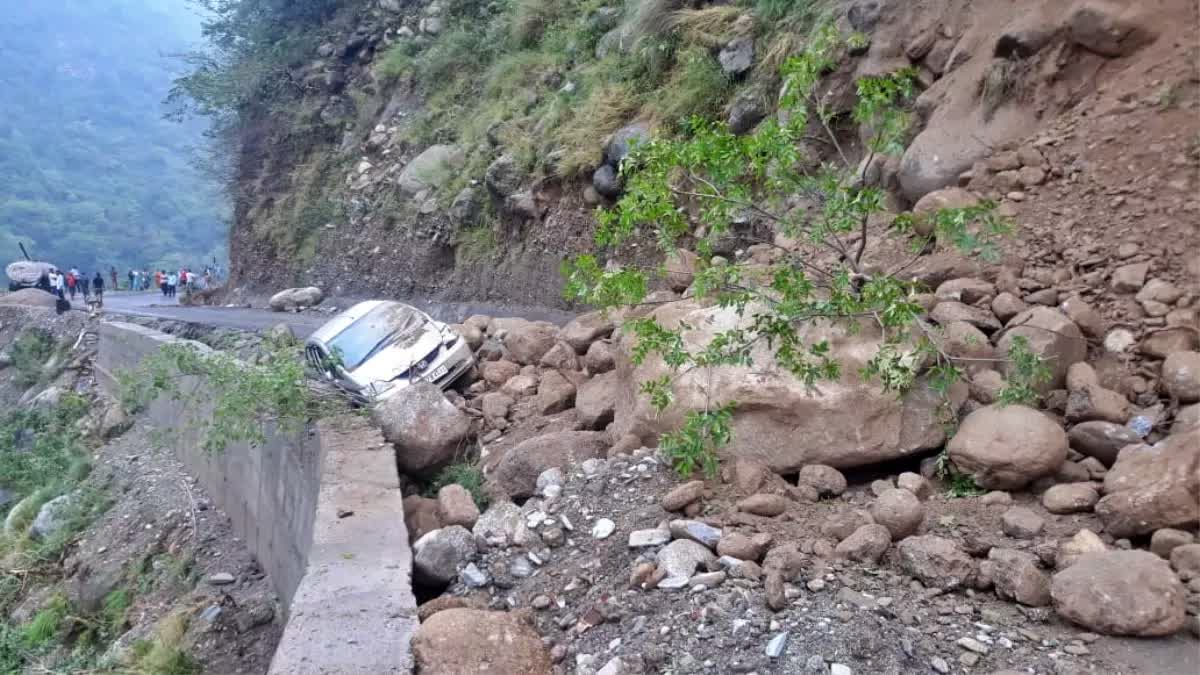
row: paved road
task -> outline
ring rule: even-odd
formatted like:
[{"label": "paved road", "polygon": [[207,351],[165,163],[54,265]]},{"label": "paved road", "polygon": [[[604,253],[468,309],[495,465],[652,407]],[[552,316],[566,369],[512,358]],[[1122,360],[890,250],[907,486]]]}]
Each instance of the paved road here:
[{"label": "paved road", "polygon": [[[169,299],[156,292],[109,292],[104,297],[104,311],[110,313],[136,315],[195,323],[216,327],[250,330],[266,330],[280,323],[287,323],[299,338],[306,337],[326,322],[331,315],[319,313],[274,312],[265,309],[195,306],[181,306],[176,299]],[[543,320],[562,325],[575,315],[566,311],[475,303],[435,303],[409,301],[440,321],[458,322],[473,314],[484,314],[492,316],[515,316],[533,320]],[[350,307],[354,300],[335,303],[338,308]]]}]

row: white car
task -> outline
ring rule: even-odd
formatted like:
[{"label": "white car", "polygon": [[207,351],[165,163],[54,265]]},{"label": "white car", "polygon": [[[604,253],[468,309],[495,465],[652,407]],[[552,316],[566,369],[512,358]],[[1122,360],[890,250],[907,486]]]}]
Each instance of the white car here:
[{"label": "white car", "polygon": [[475,358],[467,342],[448,326],[435,320],[414,307],[396,301],[365,301],[357,304],[327,322],[307,339],[305,350],[309,364],[330,381],[364,403],[372,403],[384,400],[416,382],[428,381],[445,390],[475,365]]}]

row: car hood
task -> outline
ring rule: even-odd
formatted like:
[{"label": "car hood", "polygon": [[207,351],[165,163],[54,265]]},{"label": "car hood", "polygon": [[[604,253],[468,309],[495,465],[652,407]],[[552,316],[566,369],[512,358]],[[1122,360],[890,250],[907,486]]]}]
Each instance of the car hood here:
[{"label": "car hood", "polygon": [[414,365],[434,352],[442,344],[442,330],[438,324],[426,323],[422,330],[422,334],[412,344],[405,346],[394,344],[383,349],[350,373],[351,377],[363,387],[367,387],[377,381],[390,381],[409,370]]}]

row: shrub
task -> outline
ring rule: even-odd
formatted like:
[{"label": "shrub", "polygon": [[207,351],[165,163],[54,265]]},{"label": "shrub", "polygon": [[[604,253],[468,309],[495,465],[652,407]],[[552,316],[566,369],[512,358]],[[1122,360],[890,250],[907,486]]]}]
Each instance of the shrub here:
[{"label": "shrub", "polygon": [[650,104],[657,116],[670,124],[684,126],[691,116],[714,117],[719,115],[732,90],[732,84],[717,62],[707,50],[699,47],[690,47],[677,54],[677,64],[660,95],[651,100]]},{"label": "shrub", "polygon": [[55,350],[55,341],[49,333],[41,330],[34,329],[26,331],[19,335],[10,348],[9,353],[12,360],[12,366],[15,372],[14,381],[20,386],[30,386],[42,380],[44,366]]},{"label": "shrub", "polygon": [[411,40],[402,40],[390,46],[375,66],[375,73],[381,79],[389,81],[398,79],[412,71],[416,65],[416,57],[420,50],[419,44]]},{"label": "shrub", "polygon": [[640,107],[630,87],[620,84],[611,84],[594,89],[580,106],[572,117],[559,127],[555,136],[563,154],[558,169],[562,176],[574,176],[596,167],[600,162],[603,142],[612,133],[624,125]]},{"label": "shrub", "polygon": [[482,468],[476,462],[464,461],[448,466],[440,472],[430,487],[430,492],[433,496],[444,486],[452,484],[459,484],[468,491],[481,511],[487,508],[489,500],[483,489],[484,479]]}]

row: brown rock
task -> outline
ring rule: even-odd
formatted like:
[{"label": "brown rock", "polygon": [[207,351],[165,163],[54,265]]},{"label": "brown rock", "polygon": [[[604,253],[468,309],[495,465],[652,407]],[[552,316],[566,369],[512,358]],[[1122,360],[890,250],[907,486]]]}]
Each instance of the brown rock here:
[{"label": "brown rock", "polygon": [[441,520],[438,500],[417,495],[410,495],[403,498],[402,503],[403,507],[405,524],[411,540],[415,541],[427,533],[442,528],[443,524]]},{"label": "brown rock", "polygon": [[1135,297],[1138,302],[1155,302],[1167,305],[1173,305],[1184,295],[1184,291],[1169,281],[1155,278],[1148,280]]},{"label": "brown rock", "polygon": [[1192,403],[1200,401],[1200,352],[1192,351],[1182,351],[1169,354],[1163,364],[1162,369],[1162,386],[1168,394],[1183,403]]},{"label": "brown rock", "polygon": [[897,546],[900,565],[904,572],[916,578],[927,586],[948,589],[956,588],[968,582],[975,575],[975,567],[970,557],[952,540],[932,535],[924,535],[905,538]]},{"label": "brown rock", "polygon": [[1172,528],[1160,528],[1151,536],[1150,551],[1164,559],[1170,559],[1172,551],[1177,547],[1194,543],[1196,538],[1189,532]]},{"label": "brown rock", "polygon": [[1149,263],[1142,262],[1125,265],[1114,270],[1111,281],[1112,289],[1119,293],[1135,293],[1143,287],[1146,275],[1149,269]]},{"label": "brown rock", "polygon": [[579,389],[575,399],[575,406],[579,414],[579,421],[586,429],[603,429],[613,421],[616,407],[616,400],[620,387],[616,372],[609,372],[592,378],[583,384]]},{"label": "brown rock", "polygon": [[998,400],[1001,392],[1007,384],[1003,376],[994,370],[988,369],[982,369],[970,375],[969,389],[971,398],[985,405],[991,404]]},{"label": "brown rock", "polygon": [[396,458],[397,468],[404,473],[415,476],[431,476],[453,461],[459,450],[464,446],[471,427],[470,418],[448,401],[437,386],[428,382],[419,382],[382,401],[373,408],[372,417],[381,429],[383,436],[397,447]]},{"label": "brown rock", "polygon": [[810,464],[801,468],[797,478],[799,484],[808,485],[816,489],[820,497],[830,497],[842,495],[847,486],[847,482],[843,474],[833,467],[817,464]]},{"label": "brown rock", "polygon": [[717,545],[717,554],[721,556],[728,556],[742,560],[755,561],[761,560],[766,551],[766,544],[762,541],[736,532],[723,535]]},{"label": "brown rock", "polygon": [[1194,528],[1200,520],[1200,511],[1196,508],[1200,500],[1200,428],[1169,436],[1166,441],[1150,446],[1129,446],[1120,453],[1116,462],[1106,475],[1103,490],[1105,496],[1097,503],[1095,510],[1105,525],[1106,530],[1116,538],[1148,534],[1162,527]]},{"label": "brown rock", "polygon": [[584,365],[588,372],[594,375],[611,371],[615,368],[616,351],[612,344],[607,341],[597,341],[590,345],[584,358]]},{"label": "brown rock", "polygon": [[1001,328],[1001,324],[990,311],[970,306],[960,302],[950,301],[941,301],[934,308],[930,315],[933,320],[943,327],[955,322],[964,322],[987,332],[993,332]]},{"label": "brown rock", "polygon": [[438,505],[438,513],[444,526],[459,525],[471,529],[481,514],[471,494],[462,486],[458,484],[448,484],[439,490],[437,499]]},{"label": "brown rock", "polygon": [[820,531],[823,536],[831,538],[838,542],[847,538],[860,528],[866,525],[875,524],[872,518],[866,511],[856,510],[835,513],[829,515],[822,520],[820,527]]},{"label": "brown rock", "polygon": [[481,363],[479,367],[482,378],[489,384],[495,387],[501,387],[512,378],[516,376],[520,373],[520,366],[507,360],[500,360],[498,361],[489,361]]},{"label": "brown rock", "polygon": [[1011,293],[1006,292],[1002,292],[995,297],[990,305],[993,312],[1001,322],[1006,324],[1014,317],[1028,309],[1028,305],[1022,300]]},{"label": "brown rock", "polygon": [[1045,522],[1043,518],[1028,508],[1017,506],[1009,509],[1002,515],[1002,528],[1005,534],[1011,537],[1019,539],[1031,539],[1037,537],[1043,531]]},{"label": "brown rock", "polygon": [[1171,551],[1170,560],[1171,565],[1182,581],[1189,581],[1200,577],[1200,544],[1188,543],[1176,547]]},{"label": "brown rock", "polygon": [[760,493],[741,500],[737,505],[738,510],[756,515],[767,517],[774,517],[782,514],[790,507],[791,501],[781,495]]},{"label": "brown rock", "polygon": [[1000,548],[992,548],[988,555],[988,560],[981,565],[981,571],[993,580],[998,597],[1013,600],[1021,604],[1034,607],[1041,607],[1050,603],[1050,577],[1038,567],[1038,558],[1029,552]]},{"label": "brown rock", "polygon": [[1061,309],[1086,335],[1098,339],[1104,336],[1106,328],[1105,322],[1097,311],[1079,296],[1071,296],[1061,303]]},{"label": "brown rock", "polygon": [[538,385],[536,407],[542,415],[551,415],[571,408],[575,404],[576,387],[558,371],[551,370],[544,372]]},{"label": "brown rock", "polygon": [[1054,575],[1051,590],[1054,606],[1059,615],[1094,632],[1103,634],[1147,637],[1169,635],[1183,628],[1186,620],[1184,588],[1165,561],[1148,552],[1119,550],[1082,556],[1072,565]]},{"label": "brown rock", "polygon": [[412,651],[417,672],[426,673],[521,673],[525,675],[552,675],[553,667],[549,651],[532,625],[519,613],[499,612],[462,608],[454,608],[437,612],[420,625],[412,640]]},{"label": "brown rock", "polygon": [[488,479],[491,486],[502,494],[515,498],[531,497],[536,493],[536,479],[545,470],[556,467],[564,469],[571,465],[587,459],[604,457],[608,448],[607,437],[603,432],[581,431],[561,431],[547,434],[529,439],[508,450],[496,464]]},{"label": "brown rock", "polygon": [[1016,489],[1044,476],[1052,475],[1065,460],[1067,453],[1067,436],[1059,426],[1043,414],[1033,409],[1018,405],[1001,406],[994,404],[977,410],[966,417],[955,436],[946,446],[951,460],[959,470],[972,476],[977,485],[986,489]]},{"label": "brown rock", "polygon": [[998,363],[994,347],[983,332],[971,324],[959,320],[943,326],[939,342],[942,349],[950,358],[963,360],[957,364],[968,373],[995,367]]},{"label": "brown rock", "polygon": [[871,524],[860,527],[839,543],[835,549],[835,556],[863,563],[874,564],[882,557],[892,542],[892,536],[890,531],[882,525]]},{"label": "brown rock", "polygon": [[614,313],[604,311],[595,311],[580,315],[564,326],[561,332],[562,339],[578,354],[583,354],[587,352],[593,342],[610,336],[614,331],[616,324]]},{"label": "brown rock", "polygon": [[1070,539],[1061,543],[1056,552],[1055,565],[1058,570],[1064,569],[1075,563],[1080,557],[1088,554],[1108,551],[1107,545],[1093,532],[1087,529],[1082,529]]},{"label": "brown rock", "polygon": [[[1020,336],[1026,339],[1032,352],[1044,359],[1052,374],[1051,380],[1045,385],[1044,391],[1062,387],[1069,367],[1073,364],[1084,360],[1087,354],[1087,344],[1079,328],[1064,315],[1053,308],[1035,306],[1016,316],[1007,325],[1005,332],[997,342],[997,351],[1002,355],[1008,354],[1015,338]],[[1005,365],[1005,374],[1009,369],[1009,364]]]},{"label": "brown rock", "polygon": [[566,371],[573,371],[580,370],[579,358],[571,347],[564,342],[559,341],[548,351],[543,355],[539,363],[541,367],[550,369]]},{"label": "brown rock", "polygon": [[686,290],[693,282],[699,257],[693,252],[682,249],[678,249],[664,262],[667,273],[667,282],[671,289],[678,292]]},{"label": "brown rock", "polygon": [[899,475],[897,479],[897,486],[902,489],[909,491],[922,501],[928,500],[933,495],[933,490],[928,480],[916,473],[910,472],[904,472]]},{"label": "brown rock", "polygon": [[1104,421],[1122,425],[1129,417],[1129,402],[1121,393],[1100,386],[1099,380],[1091,366],[1083,361],[1072,365],[1068,371],[1067,384],[1069,392],[1065,414],[1067,420],[1071,422]]},{"label": "brown rock", "polygon": [[1089,483],[1066,483],[1052,486],[1043,494],[1042,499],[1043,506],[1050,512],[1056,514],[1066,514],[1090,511],[1099,500],[1100,496],[1095,487]]},{"label": "brown rock", "polygon": [[890,489],[885,492],[876,500],[871,509],[871,515],[877,524],[882,525],[890,531],[893,540],[897,541],[913,534],[918,530],[924,519],[925,511],[923,504],[916,496],[906,490],[898,489]]},{"label": "brown rock", "polygon": [[1172,327],[1149,332],[1140,343],[1139,348],[1143,353],[1156,358],[1165,358],[1175,353],[1200,350],[1200,331],[1190,327]]},{"label": "brown rock", "polygon": [[924,195],[915,203],[912,211],[915,217],[914,231],[921,236],[931,236],[934,232],[934,223],[931,216],[939,211],[946,209],[968,208],[977,205],[980,200],[979,196],[968,190],[956,187],[951,187],[935,190]]},{"label": "brown rock", "polygon": [[705,488],[704,482],[697,480],[678,485],[662,498],[660,503],[663,509],[670,512],[680,511],[690,504],[702,498]]},{"label": "brown rock", "polygon": [[936,298],[940,300],[956,301],[971,305],[976,305],[980,303],[990,302],[996,295],[995,285],[983,280],[974,278],[960,278],[946,281],[939,285],[936,291]]},{"label": "brown rock", "polygon": [[1069,443],[1071,448],[1081,453],[1097,459],[1107,466],[1111,466],[1115,461],[1120,450],[1128,445],[1139,444],[1141,440],[1136,433],[1122,425],[1101,421],[1093,421],[1075,425],[1068,434]]},{"label": "brown rock", "polygon": [[471,597],[440,596],[418,605],[417,612],[418,619],[422,624],[435,614],[444,610],[466,608],[485,609],[482,603]]},{"label": "brown rock", "polygon": [[511,324],[503,338],[503,345],[516,363],[524,365],[537,365],[544,355],[553,347],[557,340],[559,331],[557,327],[552,324],[544,322],[523,322]]}]

